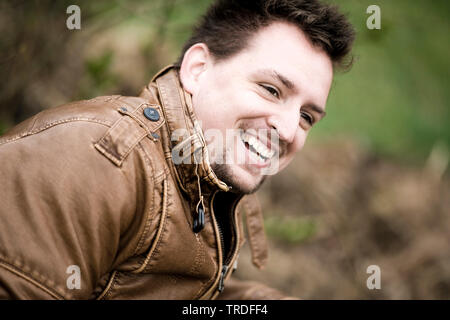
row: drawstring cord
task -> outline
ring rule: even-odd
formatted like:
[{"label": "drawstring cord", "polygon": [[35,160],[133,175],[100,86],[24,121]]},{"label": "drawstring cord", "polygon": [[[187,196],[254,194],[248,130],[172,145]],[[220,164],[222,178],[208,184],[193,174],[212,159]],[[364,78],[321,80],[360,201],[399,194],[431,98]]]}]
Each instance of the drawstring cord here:
[{"label": "drawstring cord", "polygon": [[199,166],[196,155],[200,149],[194,153],[194,157],[196,161],[195,174],[197,177],[198,188],[199,196],[199,202],[197,203],[196,210],[196,216],[194,216],[193,227],[193,231],[196,233],[200,232],[204,227],[205,222],[204,205],[203,196],[201,190],[201,184],[200,177],[198,173],[198,166]]}]

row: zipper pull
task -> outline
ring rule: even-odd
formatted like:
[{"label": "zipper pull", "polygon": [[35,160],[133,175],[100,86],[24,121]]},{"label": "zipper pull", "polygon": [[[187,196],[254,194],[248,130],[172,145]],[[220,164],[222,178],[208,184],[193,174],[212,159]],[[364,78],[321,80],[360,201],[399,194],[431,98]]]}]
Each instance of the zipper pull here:
[{"label": "zipper pull", "polygon": [[205,221],[205,217],[202,199],[197,208],[197,214],[194,218],[193,225],[193,231],[196,233],[200,232],[204,227]]},{"label": "zipper pull", "polygon": [[224,278],[229,267],[227,265],[223,265],[220,278],[219,281],[218,291],[221,292],[224,290]]},{"label": "zipper pull", "polygon": [[[197,215],[194,218],[193,225],[193,229],[194,233],[198,233],[204,228],[205,220],[203,197],[201,190],[201,184],[200,177],[198,174],[198,164],[197,164],[195,168],[195,174],[197,177],[198,188],[199,194],[199,201],[197,205],[196,210]],[[194,152],[194,156],[196,160],[196,155],[199,154],[198,152]]]}]

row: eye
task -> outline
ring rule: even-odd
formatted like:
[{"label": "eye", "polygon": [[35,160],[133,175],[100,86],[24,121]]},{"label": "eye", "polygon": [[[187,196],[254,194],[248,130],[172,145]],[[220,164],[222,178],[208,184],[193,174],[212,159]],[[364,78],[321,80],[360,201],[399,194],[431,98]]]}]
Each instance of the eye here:
[{"label": "eye", "polygon": [[301,112],[301,118],[305,120],[307,122],[309,126],[312,126],[314,122],[314,121],[313,117],[308,114],[309,113]]},{"label": "eye", "polygon": [[281,97],[279,92],[275,87],[268,85],[264,84],[260,84],[261,87],[265,89],[268,93],[277,98]]}]

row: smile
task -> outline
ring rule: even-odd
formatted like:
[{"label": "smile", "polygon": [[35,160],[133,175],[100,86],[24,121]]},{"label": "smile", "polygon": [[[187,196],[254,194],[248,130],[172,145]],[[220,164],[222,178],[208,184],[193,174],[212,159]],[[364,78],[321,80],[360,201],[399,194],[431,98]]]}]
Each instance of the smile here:
[{"label": "smile", "polygon": [[241,139],[244,143],[247,148],[253,153],[258,156],[261,160],[266,161],[270,160],[275,154],[275,151],[271,151],[267,146],[254,136],[244,132],[241,135]]}]

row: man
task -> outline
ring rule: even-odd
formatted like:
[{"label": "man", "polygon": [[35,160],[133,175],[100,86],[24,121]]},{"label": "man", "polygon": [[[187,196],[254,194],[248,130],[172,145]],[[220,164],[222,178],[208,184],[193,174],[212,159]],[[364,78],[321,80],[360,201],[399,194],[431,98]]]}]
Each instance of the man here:
[{"label": "man", "polygon": [[289,0],[247,1],[219,0],[209,10],[185,47],[178,64],[164,69],[155,76],[139,97],[108,96],[74,103],[47,110],[21,123],[0,138],[1,179],[0,232],[0,298],[28,299],[233,299],[284,298],[280,292],[262,285],[230,279],[244,238],[241,215],[245,211],[249,241],[255,266],[262,267],[266,258],[262,220],[258,206],[251,195],[261,184],[273,163],[277,171],[283,169],[302,147],[309,131],[325,114],[324,109],[332,81],[333,69],[342,64],[350,49],[354,34],[350,25],[336,9],[315,1]]}]

